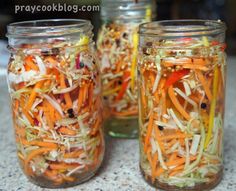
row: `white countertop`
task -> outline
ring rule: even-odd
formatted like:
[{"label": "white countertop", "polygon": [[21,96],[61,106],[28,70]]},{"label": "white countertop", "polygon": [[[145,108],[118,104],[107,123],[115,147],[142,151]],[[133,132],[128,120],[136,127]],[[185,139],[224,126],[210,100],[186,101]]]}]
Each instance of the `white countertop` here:
[{"label": "white countertop", "polygon": [[[107,138],[107,143],[105,159],[103,165],[95,177],[84,183],[75,187],[69,188],[64,190],[71,191],[77,190],[84,191],[141,191],[145,190],[150,191],[155,190],[144,181],[139,170],[139,163],[138,165],[139,155],[138,140],[115,139]],[[43,189],[30,183],[23,174],[18,164],[14,141],[14,137],[8,100],[7,88],[5,78],[0,77],[0,191],[11,191],[15,190],[30,191],[45,191],[50,189]],[[236,134],[236,103],[234,99],[236,96],[236,58],[229,58],[226,105],[225,126],[225,135],[224,154],[225,158],[224,163],[225,163],[224,176],[222,182],[213,190],[218,191],[232,191],[236,190],[236,140],[235,142]]]}]

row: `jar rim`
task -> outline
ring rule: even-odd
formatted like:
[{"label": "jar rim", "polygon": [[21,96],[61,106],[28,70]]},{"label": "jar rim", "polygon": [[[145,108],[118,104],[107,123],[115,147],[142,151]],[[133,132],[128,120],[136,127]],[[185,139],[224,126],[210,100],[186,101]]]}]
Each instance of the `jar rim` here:
[{"label": "jar rim", "polygon": [[156,36],[165,37],[170,37],[172,38],[186,36],[193,36],[210,35],[214,35],[219,34],[226,31],[226,27],[225,23],[219,20],[212,20],[190,19],[184,19],[182,20],[165,20],[150,22],[144,23],[139,26],[139,34],[142,35]]},{"label": "jar rim", "polygon": [[133,20],[137,21],[142,20],[140,21],[147,20],[145,21],[153,20],[156,16],[156,5],[154,1],[152,0],[140,0],[136,1],[132,0],[118,0],[114,2],[113,0],[102,0],[101,4],[102,8],[100,13],[103,20],[106,19],[110,20],[108,19],[127,21]]},{"label": "jar rim", "polygon": [[92,28],[92,24],[89,20],[79,19],[43,19],[41,20],[35,20],[23,21],[11,23],[7,26],[7,32],[6,36],[9,38],[14,37],[20,38],[37,37],[55,37],[73,34],[74,33],[84,33],[88,32],[93,29]]}]

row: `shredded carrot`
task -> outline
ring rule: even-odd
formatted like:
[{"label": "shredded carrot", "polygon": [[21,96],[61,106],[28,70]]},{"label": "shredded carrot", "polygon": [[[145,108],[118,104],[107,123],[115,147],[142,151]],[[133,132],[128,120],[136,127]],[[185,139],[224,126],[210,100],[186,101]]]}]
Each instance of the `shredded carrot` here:
[{"label": "shredded carrot", "polygon": [[50,113],[49,109],[51,108],[47,105],[51,105],[46,102],[48,101],[44,101],[43,107],[44,115],[46,119],[48,125],[50,129],[53,129],[54,128],[54,124],[51,118],[51,115],[53,115],[54,116],[53,112],[52,114],[50,114]]},{"label": "shredded carrot", "polygon": [[45,58],[45,61],[53,65],[57,65],[58,64],[58,60],[57,62],[53,57],[49,56]]},{"label": "shredded carrot", "polygon": [[84,87],[84,92],[83,90],[84,95],[83,96],[83,102],[85,103],[88,97],[89,85],[90,84],[85,84]]},{"label": "shredded carrot", "polygon": [[177,156],[177,152],[173,152],[169,158],[169,162],[170,160],[171,162],[175,160]]},{"label": "shredded carrot", "polygon": [[46,171],[44,173],[45,176],[49,179],[53,181],[55,185],[60,184],[63,182],[63,178],[60,176],[59,176],[57,171],[55,170],[50,170],[46,169]]},{"label": "shredded carrot", "polygon": [[[53,122],[51,123],[55,123],[55,113],[54,115],[55,110],[53,106],[52,108],[52,106],[48,101],[47,104],[50,118],[50,120]],[[54,126],[53,124],[51,125]]]},{"label": "shredded carrot", "polygon": [[165,171],[162,167],[160,167],[156,169],[155,176],[158,177]]},{"label": "shredded carrot", "polygon": [[210,141],[212,135],[212,131],[214,126],[214,121],[215,113],[217,98],[218,86],[219,76],[219,72],[217,66],[215,66],[214,68],[214,72],[213,89],[213,96],[210,108],[209,121],[209,126],[205,142],[204,147],[204,148],[208,148],[207,147]]},{"label": "shredded carrot", "polygon": [[160,137],[162,136],[157,126],[156,125],[154,129],[155,135],[155,139],[159,144],[160,148],[163,153],[165,153],[165,148],[163,143],[161,142]]},{"label": "shredded carrot", "polygon": [[208,67],[201,65],[194,64],[196,65],[190,64],[185,64],[181,66],[186,69],[195,69],[204,71],[208,71],[210,69]]},{"label": "shredded carrot", "polygon": [[196,73],[198,77],[200,82],[201,82],[202,85],[209,100],[210,102],[212,99],[212,95],[210,90],[207,84],[207,82],[203,75],[200,71],[196,70]]},{"label": "shredded carrot", "polygon": [[22,108],[22,111],[25,116],[31,125],[35,124],[34,123],[34,120],[32,118],[30,114],[27,114],[29,113],[25,110],[27,109]]},{"label": "shredded carrot", "polygon": [[194,58],[193,60],[193,64],[196,65],[206,65],[206,60],[201,58]]},{"label": "shredded carrot", "polygon": [[71,164],[72,163],[69,164],[61,162],[62,163],[52,163],[49,165],[50,169],[55,170],[66,170],[75,168],[79,166],[81,164],[73,164],[75,163]]},{"label": "shredded carrot", "polygon": [[17,112],[19,108],[19,104],[20,106],[19,100],[15,99],[14,102],[14,108],[13,108],[15,112]]},{"label": "shredded carrot", "polygon": [[42,147],[53,148],[57,148],[57,144],[49,142],[35,141],[29,141],[22,139],[21,142],[23,145],[34,145]]},{"label": "shredded carrot", "polygon": [[144,144],[144,151],[146,154],[148,146],[150,144],[150,140],[151,134],[153,127],[153,111],[151,111],[148,124],[147,131]]},{"label": "shredded carrot", "polygon": [[165,140],[176,139],[174,138],[178,139],[182,139],[187,138],[192,136],[192,135],[181,133],[175,133],[177,134],[163,135],[158,139],[161,140]]},{"label": "shredded carrot", "polygon": [[115,101],[118,101],[122,99],[123,97],[124,96],[129,84],[129,80],[127,80],[130,76],[131,75],[129,71],[125,71],[122,77],[123,83],[122,82],[121,88],[118,93],[118,94],[115,99]]},{"label": "shredded carrot", "polygon": [[141,90],[140,93],[142,104],[142,106],[145,110],[147,107],[147,103],[145,94],[145,90],[143,86],[141,86]]},{"label": "shredded carrot", "polygon": [[169,148],[174,145],[177,141],[177,139],[172,139],[167,143],[165,144],[167,144]]},{"label": "shredded carrot", "polygon": [[82,150],[78,150],[71,152],[66,153],[62,156],[65,158],[77,158],[85,151],[81,149]]},{"label": "shredded carrot", "polygon": [[[69,93],[65,93],[64,96],[66,104],[66,108],[72,108],[72,101]],[[65,81],[65,77],[63,73],[61,73],[60,76],[60,84],[61,88],[66,88],[67,87]]]},{"label": "shredded carrot", "polygon": [[28,168],[28,165],[31,160],[38,155],[45,154],[55,149],[53,148],[40,148],[35,150],[34,150],[29,153],[26,158],[24,164],[25,164],[25,168]]},{"label": "shredded carrot", "polygon": [[[181,158],[173,160],[175,161],[170,161],[166,162],[166,166],[168,167],[173,166],[181,165],[185,163],[186,159],[187,158],[183,157]],[[197,159],[195,158],[197,157],[194,156],[190,157],[190,159],[191,161]]]},{"label": "shredded carrot", "polygon": [[138,114],[138,110],[136,109],[129,111],[118,112],[116,111],[111,111],[111,114],[115,116],[122,117],[134,115],[137,115]]},{"label": "shredded carrot", "polygon": [[120,90],[119,90],[118,94],[116,98],[116,101],[118,101],[122,99],[126,91],[129,84],[129,81],[127,81],[123,82],[123,83]]},{"label": "shredded carrot", "polygon": [[173,60],[168,60],[164,59],[162,62],[163,66],[166,67],[171,67],[177,65],[181,65],[181,66],[185,64],[192,64],[192,62],[190,58],[183,58],[185,59],[181,58],[175,58],[173,62]]},{"label": "shredded carrot", "polygon": [[162,111],[161,109],[162,113],[162,117],[163,122],[167,122],[166,118],[163,117],[166,113],[166,109],[167,111],[166,106],[166,91],[165,93],[164,88],[161,92],[162,107]]},{"label": "shredded carrot", "polygon": [[19,128],[16,124],[15,127],[16,131],[15,129],[16,133],[16,135],[20,137],[25,137],[26,133],[25,128]]},{"label": "shredded carrot", "polygon": [[66,135],[71,135],[72,136],[77,134],[75,130],[70,129],[66,127],[61,127],[58,129],[58,133],[59,132]]},{"label": "shredded carrot", "polygon": [[118,60],[116,63],[116,72],[119,73],[121,69],[121,67],[123,63],[121,60]]},{"label": "shredded carrot", "polygon": [[33,70],[38,71],[39,70],[38,66],[34,63],[33,58],[34,60],[33,56],[28,56],[25,58],[25,62],[26,66],[30,69],[27,70]]},{"label": "shredded carrot", "polygon": [[99,129],[101,121],[101,118],[97,118],[97,119],[92,130],[91,135],[95,135]]},{"label": "shredded carrot", "polygon": [[158,161],[158,156],[157,151],[153,156],[151,165],[152,177],[152,181],[154,181],[156,169],[157,163],[158,162],[157,159]]},{"label": "shredded carrot", "polygon": [[93,102],[93,95],[94,87],[93,83],[90,83],[89,90],[89,97],[88,95],[89,100],[88,103],[90,111],[91,110]]},{"label": "shredded carrot", "polygon": [[82,107],[83,105],[83,101],[84,97],[83,99],[84,92],[83,94],[84,88],[85,87],[80,87],[79,91],[78,102],[78,110],[79,112]]},{"label": "shredded carrot", "polygon": [[28,111],[30,111],[33,104],[37,95],[36,90],[41,88],[43,84],[44,81],[42,80],[38,82],[37,82],[32,91],[29,98],[26,107],[25,105],[25,110]]}]

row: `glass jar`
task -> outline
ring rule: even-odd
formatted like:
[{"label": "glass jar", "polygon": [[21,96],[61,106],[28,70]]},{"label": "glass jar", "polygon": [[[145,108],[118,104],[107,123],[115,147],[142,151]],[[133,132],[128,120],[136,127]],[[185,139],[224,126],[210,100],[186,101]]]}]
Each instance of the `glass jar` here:
[{"label": "glass jar", "polygon": [[138,129],[138,110],[137,97],[136,74],[137,51],[138,43],[138,25],[144,22],[150,21],[151,19],[155,17],[155,5],[152,0],[142,0],[138,1],[130,0],[120,0],[116,1],[110,0],[102,0],[101,9],[101,16],[103,23],[98,35],[97,46],[98,56],[100,60],[101,64],[103,91],[103,96],[106,107],[105,114],[107,119],[105,124],[106,132],[110,135],[115,137],[132,138],[137,137]]},{"label": "glass jar", "polygon": [[226,26],[221,21],[199,20],[175,20],[167,21],[153,22],[141,25],[139,31],[140,37],[138,65],[139,108],[140,146],[140,167],[145,179],[152,185],[165,190],[207,190],[216,186],[220,181],[222,177],[223,165],[223,134],[225,87],[225,69],[226,65],[225,44],[224,42]]},{"label": "glass jar", "polygon": [[94,44],[92,40],[92,26],[90,22],[85,20],[68,19],[62,19],[58,20],[41,20],[13,23],[7,26],[9,42],[9,47],[11,54],[7,75],[10,95],[17,148],[17,153],[20,164],[27,177],[34,183],[42,187],[57,188],[67,187],[78,184],[85,181],[94,175],[103,160],[104,150],[104,142],[102,126],[102,105],[101,88],[99,70],[94,53]]}]

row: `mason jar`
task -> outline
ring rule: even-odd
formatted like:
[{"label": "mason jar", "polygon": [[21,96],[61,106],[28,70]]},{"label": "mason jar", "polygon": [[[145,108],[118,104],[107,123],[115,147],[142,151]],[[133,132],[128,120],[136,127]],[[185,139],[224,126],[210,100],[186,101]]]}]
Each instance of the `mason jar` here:
[{"label": "mason jar", "polygon": [[44,20],[28,21],[9,24],[7,28],[7,36],[9,40],[9,49],[11,53],[7,74],[9,91],[11,99],[11,104],[17,149],[17,155],[23,171],[30,181],[42,187],[57,188],[67,187],[79,184],[93,176],[101,164],[104,153],[104,142],[102,126],[102,104],[100,76],[96,58],[94,56],[94,44],[92,40],[92,26],[90,21],[73,19],[59,19],[57,20]]},{"label": "mason jar", "polygon": [[223,128],[224,120],[225,95],[226,75],[225,32],[226,28],[224,23],[220,21],[202,20],[174,20],[172,21],[161,21],[142,24],[139,31],[140,39],[139,47],[138,76],[139,102],[140,154],[140,167],[144,177],[152,186],[166,190],[207,190],[216,186],[220,181],[222,177],[223,167],[223,136],[224,132]]},{"label": "mason jar", "polygon": [[130,0],[119,0],[115,1],[111,0],[101,0],[101,14],[102,24],[97,41],[97,51],[101,66],[103,93],[103,97],[105,105],[105,115],[107,119],[105,124],[106,132],[110,135],[114,137],[132,138],[137,137],[138,127],[138,111],[137,96],[136,73],[137,52],[138,42],[138,25],[144,22],[151,21],[155,16],[155,3],[151,0],[142,0],[138,1]]}]

